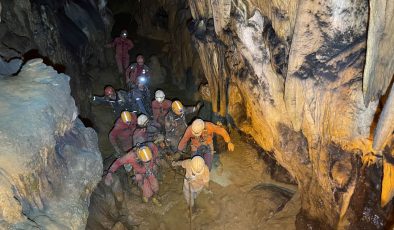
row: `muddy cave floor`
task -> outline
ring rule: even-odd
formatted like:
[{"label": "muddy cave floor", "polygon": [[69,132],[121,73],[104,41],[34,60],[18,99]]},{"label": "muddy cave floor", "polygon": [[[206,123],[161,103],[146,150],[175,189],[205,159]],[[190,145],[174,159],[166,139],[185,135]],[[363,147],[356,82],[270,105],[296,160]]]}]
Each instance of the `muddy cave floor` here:
[{"label": "muddy cave floor", "polygon": [[[223,152],[219,154],[220,160],[220,166],[213,169],[211,173],[210,189],[212,193],[202,192],[196,200],[198,211],[192,218],[192,229],[295,229],[295,219],[300,207],[299,196],[295,185],[281,183],[271,179],[268,171],[268,166],[259,156],[258,150],[244,140],[235,130],[230,134],[235,147],[235,152]],[[177,174],[168,166],[162,169],[163,179],[160,183],[159,199],[163,207],[157,207],[151,203],[143,204],[140,197],[139,189],[134,185],[127,185],[122,187],[130,188],[126,193],[127,210],[122,210],[122,216],[131,216],[138,224],[137,229],[190,229],[188,208],[182,192],[183,179],[181,175]],[[113,125],[114,119],[110,108],[103,106],[92,106],[94,128],[98,131],[100,149],[103,155],[105,168],[111,160],[109,156],[113,151],[108,139],[108,134]],[[119,77],[114,67],[111,68],[91,71],[90,75],[94,77],[93,94],[102,95],[104,85],[112,85],[116,88],[120,88]],[[186,95],[186,92],[181,91],[175,86],[167,84],[159,86],[167,92],[167,98],[171,99],[180,95]],[[183,170],[179,169],[179,173],[183,174]]]}]

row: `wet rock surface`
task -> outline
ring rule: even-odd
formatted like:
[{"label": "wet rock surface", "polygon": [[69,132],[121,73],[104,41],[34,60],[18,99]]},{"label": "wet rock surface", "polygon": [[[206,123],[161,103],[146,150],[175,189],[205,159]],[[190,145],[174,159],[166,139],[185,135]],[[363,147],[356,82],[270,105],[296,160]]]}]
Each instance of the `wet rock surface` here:
[{"label": "wet rock surface", "polygon": [[0,122],[0,165],[1,175],[0,197],[1,203],[0,210],[0,228],[11,229],[84,229],[87,221],[90,195],[101,177],[102,169],[102,160],[97,144],[97,136],[93,129],[85,127],[77,117],[78,113],[74,100],[70,94],[69,77],[63,74],[59,74],[52,68],[42,63],[42,59],[34,59],[25,64],[17,76],[4,77],[0,81],[1,99],[0,113],[2,118]]}]

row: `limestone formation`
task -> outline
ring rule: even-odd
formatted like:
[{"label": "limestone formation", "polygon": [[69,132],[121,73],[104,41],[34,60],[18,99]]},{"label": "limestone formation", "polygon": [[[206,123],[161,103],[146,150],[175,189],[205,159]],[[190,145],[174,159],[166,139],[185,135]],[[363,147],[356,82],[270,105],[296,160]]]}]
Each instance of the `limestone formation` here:
[{"label": "limestone formation", "polygon": [[11,76],[0,79],[0,117],[0,182],[0,229],[85,229],[90,201],[90,195],[101,177],[102,171],[102,161],[97,142],[97,136],[93,129],[84,127],[81,121],[77,118],[78,114],[74,100],[70,94],[69,77],[63,74],[59,74],[51,67],[44,64],[42,59],[33,59],[25,64],[17,76]]},{"label": "limestone formation", "polygon": [[[365,174],[361,167],[361,157],[373,152],[371,137],[374,131],[374,117],[378,110],[379,97],[385,93],[393,76],[392,62],[393,52],[389,45],[392,40],[392,4],[387,1],[374,2],[369,6],[366,0],[348,1],[253,1],[238,0],[231,1],[231,10],[226,9],[224,5],[228,1],[188,1],[196,26],[203,22],[205,28],[193,30],[193,41],[200,57],[204,72],[208,82],[214,112],[220,116],[230,115],[236,126],[253,137],[266,151],[273,152],[277,160],[297,181],[301,196],[302,209],[297,222],[298,227],[306,227],[309,220],[316,220],[329,228],[344,228],[355,223],[371,224],[367,218],[354,218],[355,209],[370,209],[383,225],[386,220],[380,209],[380,202],[375,199],[375,203],[355,201],[351,196],[363,194],[370,199],[380,192],[379,187],[369,191],[364,189],[363,176],[372,177],[369,173]],[[393,122],[391,118],[386,121],[387,131],[383,138],[389,148],[392,144],[389,125]],[[214,33],[209,29],[212,18],[214,22]],[[227,19],[227,12],[231,12],[231,18]]]}]

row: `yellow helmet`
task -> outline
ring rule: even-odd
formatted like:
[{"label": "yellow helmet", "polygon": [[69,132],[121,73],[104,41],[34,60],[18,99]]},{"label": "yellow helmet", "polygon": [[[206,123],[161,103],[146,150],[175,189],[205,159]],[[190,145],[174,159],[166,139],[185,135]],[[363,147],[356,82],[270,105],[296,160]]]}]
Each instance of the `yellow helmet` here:
[{"label": "yellow helmet", "polygon": [[205,163],[204,159],[200,156],[194,156],[191,161],[191,170],[194,174],[198,175],[202,174],[202,173],[204,169]]},{"label": "yellow helmet", "polygon": [[121,114],[121,118],[124,123],[130,123],[132,120],[132,116],[130,112],[128,111],[123,111]]},{"label": "yellow helmet", "polygon": [[198,136],[196,137],[201,136],[202,133],[205,127],[205,124],[203,120],[201,119],[197,119],[193,121],[191,129],[192,129],[192,131],[193,135]]},{"label": "yellow helmet", "polygon": [[183,112],[183,106],[181,102],[177,100],[173,102],[172,105],[172,111],[177,115],[181,115]]},{"label": "yellow helmet", "polygon": [[139,148],[137,152],[138,157],[141,161],[146,162],[150,161],[152,158],[152,153],[149,147],[148,146],[144,146],[140,148]]}]

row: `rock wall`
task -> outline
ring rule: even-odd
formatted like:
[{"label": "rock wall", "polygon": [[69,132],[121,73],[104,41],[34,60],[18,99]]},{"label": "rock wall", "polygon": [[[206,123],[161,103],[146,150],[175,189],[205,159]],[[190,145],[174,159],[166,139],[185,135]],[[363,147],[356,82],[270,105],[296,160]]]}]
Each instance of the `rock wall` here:
[{"label": "rock wall", "polygon": [[[393,7],[389,1],[382,1],[382,5],[371,4],[372,10],[385,12],[378,23],[373,13],[368,20],[369,9],[368,1],[283,1],[205,0],[201,1],[188,1],[193,19],[193,42],[198,51],[209,88],[214,112],[253,137],[267,152],[272,152],[279,163],[286,168],[297,181],[301,195],[302,209],[296,225],[300,228],[317,225],[321,228],[348,228],[356,223],[374,228],[380,228],[386,224],[392,206],[382,210],[379,203],[380,186],[369,188],[366,179],[380,185],[381,166],[367,171],[361,165],[361,157],[377,153],[372,147],[372,138],[379,113],[378,100],[388,87],[393,75],[393,53],[389,46],[394,29],[388,15],[392,15]],[[367,66],[378,66],[380,72],[376,77],[368,75],[372,89],[363,92],[364,66],[366,60],[367,40],[379,40],[379,44],[368,44],[368,50],[374,54],[367,57]],[[376,218],[362,218],[356,215],[361,210],[366,210]],[[379,36],[372,31],[389,31],[387,37]],[[368,21],[375,23],[368,34]],[[352,198],[353,194],[363,197],[363,201]],[[392,129],[386,137],[392,140]],[[387,122],[392,123],[393,119],[388,118]],[[389,148],[392,142],[387,140]]]},{"label": "rock wall", "polygon": [[70,85],[71,83],[72,94],[76,100],[80,112],[83,117],[88,117],[90,110],[88,99],[91,92],[91,83],[86,70],[91,67],[96,66],[106,66],[107,61],[103,51],[105,42],[108,38],[111,25],[110,15],[106,12],[105,4],[98,5],[95,1],[84,0],[78,1],[22,0],[16,1],[2,1],[2,5],[0,29],[0,57],[13,58],[6,55],[9,50],[15,51],[26,60],[39,57],[44,59],[45,63],[54,67],[57,71],[68,74],[71,78]]},{"label": "rock wall", "polygon": [[33,59],[25,64],[17,76],[4,77],[0,76],[0,187],[0,229],[85,229],[91,193],[101,179],[102,169],[102,161],[97,142],[97,135],[93,129],[85,127],[77,117],[78,113],[74,100],[70,94],[69,77],[63,74],[59,74],[52,68],[42,63],[43,59]]}]

